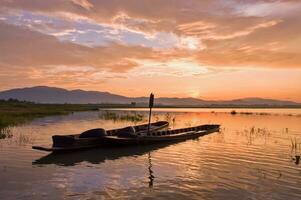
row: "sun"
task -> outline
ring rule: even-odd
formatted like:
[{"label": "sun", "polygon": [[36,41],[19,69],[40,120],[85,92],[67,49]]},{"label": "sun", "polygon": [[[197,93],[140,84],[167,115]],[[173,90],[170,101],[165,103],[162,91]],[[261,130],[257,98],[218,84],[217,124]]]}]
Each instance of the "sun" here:
[{"label": "sun", "polygon": [[189,96],[193,98],[199,98],[200,96],[200,91],[198,90],[192,90],[191,92],[190,90]]}]

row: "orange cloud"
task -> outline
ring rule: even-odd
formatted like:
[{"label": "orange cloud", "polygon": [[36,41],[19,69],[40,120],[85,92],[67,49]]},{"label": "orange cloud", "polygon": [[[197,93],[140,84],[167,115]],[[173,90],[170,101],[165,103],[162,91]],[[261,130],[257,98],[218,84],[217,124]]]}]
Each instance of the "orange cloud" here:
[{"label": "orange cloud", "polygon": [[[150,1],[146,0],[137,2],[133,1],[102,1],[76,0],[64,1],[60,0],[36,2],[37,1],[1,1],[0,8],[3,12],[16,12],[24,10],[60,17],[66,17],[70,20],[91,20],[97,23],[108,25],[116,29],[123,29],[143,34],[148,37],[158,32],[170,32],[179,36],[179,44],[175,46],[174,52],[178,50],[177,48],[185,46],[188,50],[204,50],[197,53],[192,53],[200,63],[219,66],[224,65],[233,65],[237,66],[250,65],[258,67],[301,67],[299,56],[300,52],[300,39],[301,31],[297,22],[301,20],[301,16],[298,12],[283,14],[278,17],[274,15],[270,16],[249,16],[242,12],[237,12],[238,9],[259,7],[265,2],[263,9],[268,9],[268,6],[279,5],[285,4],[284,10],[290,8],[294,5],[298,6],[298,1],[282,1],[271,3],[271,1],[252,1],[253,5],[248,1],[243,3],[235,0],[231,3],[226,4],[220,1],[216,2],[207,0],[203,1],[192,0],[186,1]],[[55,59],[48,59],[49,64],[71,64],[82,65],[87,64],[120,69],[125,68],[136,67],[136,64],[126,59],[120,61],[120,67],[113,67],[114,63],[107,59],[100,57],[96,59],[92,55],[97,54],[119,54],[116,50],[102,49],[95,49],[91,50],[70,44],[63,44],[66,51],[70,51],[70,49],[80,55],[86,53],[91,61],[84,60],[84,58],[68,54],[64,59],[64,63],[55,63],[61,59],[59,54],[55,55]],[[279,48],[275,47],[273,51],[269,48],[263,49],[271,43],[279,43]],[[149,49],[143,49],[144,53],[153,51]],[[248,51],[242,49],[248,45]],[[42,61],[47,60],[47,58],[41,58]],[[115,59],[113,55],[108,57]],[[142,58],[146,56],[139,54]],[[143,47],[133,47],[138,49]]]},{"label": "orange cloud", "polygon": [[31,29],[11,25],[0,22],[0,44],[1,42],[0,51],[1,67],[10,67],[14,66],[22,68],[25,67],[40,67],[61,65],[80,66],[90,66],[101,69],[105,68],[113,71],[124,72],[132,68],[138,65],[130,59],[133,58],[150,58],[155,52],[151,49],[139,46],[127,46],[113,43],[108,46],[93,48],[67,42],[62,42],[54,37],[30,30]]},{"label": "orange cloud", "polygon": [[[192,94],[198,94],[196,85],[208,83],[210,79],[203,81],[198,80],[205,77],[207,69],[212,74],[230,69],[246,71],[250,69],[268,70],[273,69],[298,71],[301,67],[301,27],[299,23],[301,19],[301,3],[297,0],[281,0],[277,1],[265,0],[234,0],[230,1],[198,0],[142,0],[138,1],[128,0],[109,1],[105,0],[61,0],[43,1],[29,0],[25,1],[9,0],[0,1],[0,77],[5,87],[10,87],[16,83],[62,85],[76,87],[74,81],[87,88],[94,84],[101,83],[108,88],[115,84],[116,92],[124,91],[126,86],[152,87],[152,82],[155,76],[157,82],[164,80],[164,84],[156,83],[156,87],[166,87],[163,91],[180,90],[182,84]],[[82,24],[89,24],[90,29],[97,25],[109,27],[110,35],[106,31],[98,30],[91,36],[78,28],[78,22]],[[85,34],[91,45],[79,43],[75,38],[61,40],[64,36],[76,33]],[[38,23],[30,23],[25,20],[14,24],[16,18],[28,14],[41,16]],[[95,38],[113,37],[112,41],[100,46],[95,45]],[[48,18],[60,19],[60,23],[55,24],[48,22]],[[289,85],[290,93],[296,97],[297,89]],[[134,73],[142,77],[138,83],[137,77],[132,77],[129,73]],[[150,74],[149,83],[142,83],[147,77],[142,74]],[[185,83],[179,83],[179,77],[183,78],[185,73]],[[271,87],[273,78],[267,78]],[[121,37],[121,31],[127,32]],[[218,95],[218,87],[214,86]],[[230,82],[227,86],[234,87]],[[299,83],[295,76],[295,83]],[[140,87],[139,91],[145,92]],[[285,79],[290,80],[290,76]]]}]

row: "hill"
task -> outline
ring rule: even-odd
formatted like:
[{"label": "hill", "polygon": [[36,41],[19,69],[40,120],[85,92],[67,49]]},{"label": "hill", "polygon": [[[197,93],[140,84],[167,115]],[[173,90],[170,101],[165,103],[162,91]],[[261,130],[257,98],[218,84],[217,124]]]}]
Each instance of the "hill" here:
[{"label": "hill", "polygon": [[[43,86],[36,86],[38,87],[23,88],[13,89],[0,92],[0,98],[5,100],[10,99],[16,99],[24,101],[28,101],[37,103],[60,104],[68,103],[69,104],[128,104],[132,102],[135,102],[139,104],[146,104],[148,101],[148,97],[128,97],[110,93],[108,92],[91,91],[77,90],[68,90],[60,88],[51,87]],[[155,104],[174,106],[193,106],[197,107],[206,106],[301,106],[301,103],[290,101],[285,101],[272,99],[256,98],[258,97],[251,98],[247,98],[237,99],[225,101],[211,101],[194,98],[171,98],[161,97],[156,99]]]}]

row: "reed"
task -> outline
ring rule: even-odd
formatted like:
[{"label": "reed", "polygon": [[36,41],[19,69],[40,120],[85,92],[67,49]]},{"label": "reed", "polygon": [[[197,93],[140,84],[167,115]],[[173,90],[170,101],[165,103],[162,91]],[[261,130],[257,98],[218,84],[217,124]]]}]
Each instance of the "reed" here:
[{"label": "reed", "polygon": [[296,137],[295,138],[291,138],[291,144],[290,144],[292,155],[292,159],[295,163],[297,166],[300,162],[300,159],[301,155],[300,157],[301,142],[298,141]]},{"label": "reed", "polygon": [[160,120],[160,116],[159,118],[158,114],[154,114],[153,117],[153,118],[155,121],[159,121]]},{"label": "reed", "polygon": [[4,127],[6,128],[0,128],[0,139],[11,138],[13,136],[9,127]]},{"label": "reed", "polygon": [[120,121],[127,121],[136,122],[143,121],[145,118],[145,116],[137,113],[136,112],[132,113],[118,113],[118,114],[115,112],[106,111],[104,112],[100,112],[99,117],[99,118],[107,120]]},{"label": "reed", "polygon": [[17,138],[16,139],[17,144],[22,145],[28,144],[32,144],[34,140],[34,139],[31,135],[23,134],[19,134]]},{"label": "reed", "polygon": [[291,147],[292,151],[293,151],[297,152],[295,151],[300,150],[301,142],[298,141],[296,137],[295,138],[291,138]]},{"label": "reed", "polygon": [[168,112],[164,115],[164,120],[170,123],[171,124],[175,125],[176,121],[176,116],[175,115]]},{"label": "reed", "polygon": [[237,131],[237,134],[241,135],[246,137],[247,141],[248,146],[249,145],[253,144],[253,142],[257,139],[263,138],[266,142],[266,139],[270,136],[271,132],[271,131],[265,128],[261,128],[253,126],[251,128],[245,129],[241,131]]},{"label": "reed", "polygon": [[169,122],[171,122],[172,115],[171,117],[171,115],[168,111],[165,115],[165,120]]}]

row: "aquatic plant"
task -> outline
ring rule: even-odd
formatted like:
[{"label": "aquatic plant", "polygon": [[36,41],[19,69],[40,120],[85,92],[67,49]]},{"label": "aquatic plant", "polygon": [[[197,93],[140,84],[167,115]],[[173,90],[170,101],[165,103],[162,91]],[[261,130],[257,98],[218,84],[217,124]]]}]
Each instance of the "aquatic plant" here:
[{"label": "aquatic plant", "polygon": [[120,116],[120,120],[131,121],[135,122],[136,121],[142,121],[144,118],[144,116],[140,114],[131,115],[127,114],[128,115]]},{"label": "aquatic plant", "polygon": [[260,115],[271,115],[271,113],[266,113],[263,112],[259,113],[256,114]]},{"label": "aquatic plant", "polygon": [[11,138],[13,136],[9,127],[4,127],[6,128],[1,128],[0,131],[0,139]]},{"label": "aquatic plant", "polygon": [[191,127],[192,126],[192,122],[190,121],[186,122],[183,124],[187,127]]},{"label": "aquatic plant", "polygon": [[174,126],[176,121],[176,117],[174,116],[172,120],[173,126]]},{"label": "aquatic plant", "polygon": [[159,121],[160,119],[158,115],[159,114],[155,114],[154,113],[153,118],[155,121]]},{"label": "aquatic plant", "polygon": [[300,155],[294,155],[296,156],[292,158],[293,162],[294,160],[296,165],[298,165],[300,162]]},{"label": "aquatic plant", "polygon": [[245,129],[241,131],[237,131],[237,135],[238,134],[245,136],[247,139],[247,144],[249,145],[253,144],[254,140],[258,138],[264,138],[266,142],[267,137],[269,137],[271,133],[271,131],[265,128],[257,128],[254,126],[251,127],[247,129]]},{"label": "aquatic plant", "polygon": [[165,120],[169,122],[171,121],[171,115],[168,111],[165,115]]},{"label": "aquatic plant", "polygon": [[145,117],[144,116],[144,115],[136,113],[137,112],[131,113],[119,113],[108,111],[103,111],[105,112],[100,112],[99,117],[100,118],[107,120],[120,121],[129,121],[134,122],[143,121]]},{"label": "aquatic plant", "polygon": [[229,113],[232,115],[234,115],[238,113],[234,110],[233,110]]},{"label": "aquatic plant", "polygon": [[291,138],[291,149],[296,151],[299,150],[300,150],[301,142],[298,141],[296,137],[294,138],[295,139]]},{"label": "aquatic plant", "polygon": [[16,142],[20,145],[28,144],[32,144],[34,140],[34,139],[31,135],[25,134],[19,134],[16,139]]},{"label": "aquatic plant", "polygon": [[164,120],[169,122],[171,124],[175,125],[176,120],[176,116],[168,112],[164,115]]},{"label": "aquatic plant", "polygon": [[238,114],[249,115],[255,114],[251,112],[241,112]]},{"label": "aquatic plant", "polygon": [[300,153],[301,146],[301,142],[298,141],[296,137],[294,138],[295,139],[291,138],[291,144],[290,144],[292,155],[292,159],[295,163],[297,166],[300,162],[300,157],[301,151]]}]

